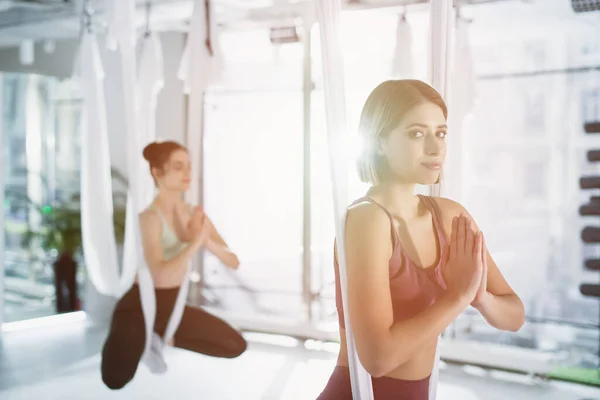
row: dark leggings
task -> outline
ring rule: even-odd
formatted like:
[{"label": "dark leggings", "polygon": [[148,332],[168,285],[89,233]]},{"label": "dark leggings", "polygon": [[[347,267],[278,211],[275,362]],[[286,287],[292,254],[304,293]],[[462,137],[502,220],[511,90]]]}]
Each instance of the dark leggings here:
[{"label": "dark leggings", "polygon": [[[106,386],[112,389],[120,389],[133,379],[145,347],[145,327],[138,286],[134,285],[117,303],[113,316],[109,333],[102,352],[102,363],[101,367],[102,379]],[[242,354],[247,348],[247,343],[240,333],[224,321],[199,308],[186,306],[179,326],[174,336],[174,346],[211,356],[226,358],[235,358]],[[158,335],[163,336],[178,293],[178,288],[172,289],[156,289],[156,314],[154,330]]]},{"label": "dark leggings", "polygon": [[[429,377],[421,380],[414,381],[397,379],[386,377],[372,378],[373,391],[375,400],[428,400],[429,394]],[[325,388],[316,400],[352,400],[352,394],[350,376],[348,367],[336,366]]]}]

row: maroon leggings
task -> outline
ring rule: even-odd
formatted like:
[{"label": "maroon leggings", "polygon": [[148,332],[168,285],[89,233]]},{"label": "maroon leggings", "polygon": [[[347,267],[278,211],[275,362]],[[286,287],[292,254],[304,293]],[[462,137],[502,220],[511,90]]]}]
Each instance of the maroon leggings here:
[{"label": "maroon leggings", "polygon": [[[375,400],[428,400],[429,384],[430,377],[414,381],[397,379],[386,377],[372,378],[372,381]],[[352,400],[352,394],[350,376],[348,367],[336,366],[325,388],[316,400]]]},{"label": "maroon leggings", "polygon": [[[120,389],[133,379],[145,347],[145,328],[144,317],[141,306],[139,288],[136,283],[118,302],[114,312],[109,334],[103,348],[101,370],[103,382],[111,389]],[[174,346],[215,357],[228,358],[235,358],[245,352],[247,344],[243,337],[238,331],[222,320],[201,309],[186,306],[179,326],[174,336]],[[154,331],[163,336],[178,295],[179,288],[173,289],[155,289],[156,297],[156,314]]]}]

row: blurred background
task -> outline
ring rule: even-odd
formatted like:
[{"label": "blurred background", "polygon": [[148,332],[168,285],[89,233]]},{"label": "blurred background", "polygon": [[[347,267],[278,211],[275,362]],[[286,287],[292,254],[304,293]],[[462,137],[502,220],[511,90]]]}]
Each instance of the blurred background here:
[{"label": "blurred background", "polygon": [[[600,3],[589,0],[457,0],[453,58],[445,61],[456,68],[451,100],[465,108],[451,125],[449,165],[440,193],[464,204],[486,234],[487,245],[499,268],[526,305],[527,323],[518,333],[501,332],[488,326],[474,310],[469,309],[445,332],[442,356],[447,363],[516,373],[549,381],[568,381],[590,388],[598,385],[600,311],[597,287],[579,288],[583,284],[599,284],[597,230],[582,237],[584,227],[597,227],[600,170],[598,165],[600,102]],[[194,262],[189,302],[212,310],[251,334],[293,338],[320,351],[338,340],[332,253],[335,231],[327,142],[320,33],[313,2],[280,0],[210,0],[220,51],[219,78],[206,84],[192,107],[181,68],[194,2],[181,0],[136,1],[135,18],[140,42],[150,32],[160,45],[160,83],[154,120],[157,139],[172,139],[193,147],[199,173],[194,195],[242,261],[240,271],[230,272],[208,255]],[[80,244],[82,114],[85,103],[81,80],[75,78],[81,36],[93,31],[102,65],[117,241],[122,246],[128,177],[126,84],[122,72],[122,53],[106,49],[110,27],[110,1],[0,0],[0,86],[4,244],[1,262],[2,328],[64,312],[84,311],[101,327],[108,317],[115,300],[98,293],[88,276]],[[340,33],[345,72],[348,127],[355,130],[362,105],[370,91],[381,81],[401,76],[428,80],[429,2],[414,0],[344,0]],[[53,266],[71,242],[76,249],[78,301],[74,308],[58,304]],[[347,171],[351,199],[367,191],[351,168]],[[200,115],[201,131],[191,133],[187,126],[192,115]],[[6,378],[0,380],[8,388],[18,386],[19,378]],[[350,132],[348,148],[355,152],[356,142]],[[6,363],[11,351],[0,352]]]}]

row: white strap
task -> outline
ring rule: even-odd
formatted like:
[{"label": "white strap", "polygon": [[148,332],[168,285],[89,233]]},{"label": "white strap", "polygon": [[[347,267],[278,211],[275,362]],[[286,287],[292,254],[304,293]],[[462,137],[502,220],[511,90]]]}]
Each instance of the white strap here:
[{"label": "white strap", "polygon": [[[139,228],[135,232],[135,248],[138,249],[137,253],[139,266],[138,275],[138,284],[140,292],[140,300],[144,317],[146,337],[144,351],[142,359],[147,359],[152,350],[162,352],[162,347],[152,349],[151,345],[154,335],[154,324],[156,317],[156,299],[154,283],[152,276],[148,268],[143,252],[141,241],[141,234]],[[178,295],[173,309],[168,321],[167,326],[162,342],[167,343],[172,339],[181,321],[186,303],[189,287],[191,264],[188,264],[186,274],[178,292]],[[139,226],[139,217],[135,216],[138,221],[138,228]]]},{"label": "white strap", "polygon": [[439,337],[436,346],[436,351],[435,355],[434,364],[430,378],[429,385],[429,395],[428,400],[435,400],[437,395],[437,387],[439,374],[439,370],[440,352],[439,353],[440,342]]},{"label": "white strap", "polygon": [[[371,376],[362,365],[359,359],[353,338],[348,302],[346,264],[345,260],[344,241],[344,233],[336,237],[340,283],[344,316],[344,321],[351,382],[352,391],[354,400],[374,400],[374,395],[372,385]],[[340,229],[341,232],[345,232],[346,214],[344,214]]]},{"label": "white strap", "polygon": [[[148,269],[144,268],[138,272],[138,282],[140,290],[140,296],[145,324],[146,341],[142,359],[148,358],[151,351],[160,351],[162,356],[162,347],[152,347],[152,340],[154,336],[154,324],[156,316],[156,299],[152,277]],[[167,343],[172,339],[180,324],[185,308],[187,297],[189,290],[189,267],[185,278],[178,292],[178,295],[173,310],[169,319],[165,333],[162,339],[162,344]]]},{"label": "white strap", "polygon": [[141,268],[138,273],[138,282],[141,302],[145,325],[145,339],[144,356],[146,356],[149,351],[154,330],[154,325],[156,314],[156,300],[153,282],[150,272],[147,268]]},{"label": "white strap", "polygon": [[188,265],[186,273],[183,281],[180,287],[176,301],[172,312],[168,322],[166,330],[164,336],[164,341],[169,342],[173,337],[181,321],[187,300],[187,296],[189,291],[189,287],[190,265]]},{"label": "white strap", "polygon": [[341,0],[318,0],[317,4],[318,18],[320,28],[324,91],[330,168],[334,206],[335,223],[337,241],[339,273],[343,307],[350,374],[353,400],[370,400],[374,399],[370,375],[361,364],[354,345],[347,299],[347,287],[344,240],[346,212],[348,203],[347,172],[347,155],[343,150],[348,139],[346,129],[345,88],[344,80],[343,63],[339,40],[339,25],[341,10]]},{"label": "white strap", "polygon": [[[429,34],[429,77],[431,85],[438,91],[447,103],[450,97],[450,77],[452,73],[451,67],[453,63],[453,38],[455,17],[452,2],[448,0],[433,0],[430,2],[429,19],[430,23]],[[435,400],[437,393],[440,354],[439,353],[440,341],[438,337],[438,342],[436,346],[436,353],[433,370],[430,379],[429,400]],[[430,195],[439,197],[441,188],[441,183],[431,187]]]}]

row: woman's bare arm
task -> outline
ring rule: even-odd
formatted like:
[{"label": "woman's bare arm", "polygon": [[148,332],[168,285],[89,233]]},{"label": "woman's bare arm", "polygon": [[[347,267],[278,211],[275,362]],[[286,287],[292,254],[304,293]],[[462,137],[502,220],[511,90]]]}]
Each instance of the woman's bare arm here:
[{"label": "woman's bare arm", "polygon": [[237,269],[240,263],[238,258],[234,252],[229,247],[225,241],[219,233],[210,219],[207,216],[205,221],[209,224],[209,230],[208,239],[205,244],[206,249],[212,253],[226,266],[233,269]]},{"label": "woman's bare arm", "polygon": [[356,348],[362,364],[373,377],[383,376],[407,361],[424,348],[426,344],[440,335],[446,328],[467,306],[468,302],[458,296],[447,294],[426,310],[415,317],[401,322],[394,322],[389,283],[389,260],[392,254],[389,218],[375,205],[362,203],[349,210],[346,226],[346,252],[349,311]]},{"label": "woman's bare arm", "polygon": [[[488,323],[495,328],[502,330],[516,332],[522,327],[525,321],[525,310],[521,300],[505,279],[500,270],[487,249],[485,249],[486,254],[487,268],[486,280],[484,290],[471,305],[476,308]],[[443,198],[435,198],[439,205],[442,212],[442,217],[447,237],[450,237],[450,229],[452,218],[464,212],[471,220],[476,230],[480,230],[472,217],[461,204],[449,199]]]}]

